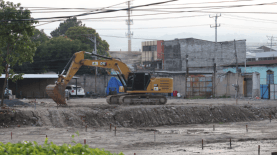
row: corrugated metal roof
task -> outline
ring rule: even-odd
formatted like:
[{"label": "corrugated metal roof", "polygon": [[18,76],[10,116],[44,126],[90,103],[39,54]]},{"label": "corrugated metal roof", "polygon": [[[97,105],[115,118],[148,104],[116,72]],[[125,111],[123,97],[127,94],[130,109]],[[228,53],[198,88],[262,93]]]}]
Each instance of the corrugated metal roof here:
[{"label": "corrugated metal roof", "polygon": [[[265,60],[261,61],[257,61],[247,62],[246,65],[247,66],[262,65],[272,65],[276,64],[277,66],[277,60]],[[227,65],[221,65],[226,67],[231,66],[236,66],[236,64],[231,64]],[[237,65],[242,66],[243,65],[244,67],[245,63],[240,63]]]},{"label": "corrugated metal roof", "polygon": [[[184,74],[187,72],[185,71],[155,71],[155,73],[161,73],[176,74]],[[189,71],[189,74],[211,74],[214,72],[212,71]]]},{"label": "corrugated metal roof", "polygon": [[[57,79],[58,78],[58,74],[25,74],[21,77],[26,78],[48,78]],[[0,78],[5,78],[5,74],[2,74]],[[74,76],[73,78],[75,79],[79,77]]]}]

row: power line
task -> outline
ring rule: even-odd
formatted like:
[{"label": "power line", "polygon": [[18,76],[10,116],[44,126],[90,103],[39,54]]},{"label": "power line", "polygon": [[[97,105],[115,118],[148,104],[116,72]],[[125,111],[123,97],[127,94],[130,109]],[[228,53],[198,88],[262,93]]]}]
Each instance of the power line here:
[{"label": "power line", "polygon": [[[193,3],[177,4],[167,4],[165,5],[167,6],[171,6],[176,5],[180,6],[181,5],[191,5],[200,4],[204,4],[219,3],[223,3],[238,2],[251,1],[255,1],[253,0],[239,0],[229,1],[230,0],[226,1],[212,2],[206,2],[202,3],[204,2],[198,3]],[[25,6],[25,8],[31,8],[46,9],[55,9],[59,10],[66,9],[85,9],[92,10],[102,8],[104,7],[94,8],[64,8],[48,7],[31,7]],[[161,4],[158,6],[164,6],[165,4]],[[113,7],[111,8],[115,8],[117,7]]]},{"label": "power line", "polygon": [[256,20],[254,19],[248,18],[250,19],[244,18],[246,19],[241,18],[243,19],[231,17],[227,17],[223,16],[223,18],[233,19],[246,21],[257,22],[263,22],[276,24],[277,22],[277,21],[270,20],[269,22],[269,20],[265,20],[257,19]]},{"label": "power line", "polygon": [[[11,20],[1,20],[1,22],[6,21],[4,22],[11,21],[24,21],[37,20],[52,19],[59,19],[64,18],[77,17],[90,15],[95,14],[109,13],[112,12],[125,11],[129,9],[130,8],[123,8],[125,9],[109,10],[99,12],[95,12],[85,13],[77,15],[66,16],[52,17],[41,18],[31,19],[27,19]],[[176,1],[178,0],[168,0],[170,1],[165,1],[161,2],[153,3],[142,5],[131,7],[133,8],[137,8],[149,6],[162,4]]]},{"label": "power line", "polygon": [[268,40],[270,40],[270,47],[271,45],[270,52],[271,52],[272,47],[272,43],[277,40],[275,40],[276,37],[271,36],[267,36]]},{"label": "power line", "polygon": [[[190,7],[186,7],[164,8],[158,8],[142,9],[134,9],[134,11],[155,11],[155,10],[159,11],[161,9],[171,9],[169,10],[176,9],[190,9],[201,8],[218,9],[231,8],[236,7],[240,7],[255,6],[270,5],[277,4],[274,2],[270,3],[264,3],[256,4],[242,5],[238,5],[222,6],[204,6]],[[89,9],[85,9],[82,11],[55,11],[51,10],[51,11],[46,10],[48,11],[38,12],[30,12],[33,13],[48,13],[65,12],[85,12]],[[99,9],[97,9],[94,11],[99,11]],[[110,11],[108,10],[106,9],[106,11]]]}]

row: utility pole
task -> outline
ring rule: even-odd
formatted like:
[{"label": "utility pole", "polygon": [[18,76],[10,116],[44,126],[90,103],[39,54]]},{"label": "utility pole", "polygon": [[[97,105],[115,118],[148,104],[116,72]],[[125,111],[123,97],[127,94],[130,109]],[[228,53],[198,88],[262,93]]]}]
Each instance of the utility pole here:
[{"label": "utility pole", "polygon": [[210,18],[214,18],[215,17],[215,26],[211,26],[210,24],[210,28],[215,28],[215,53],[217,50],[217,27],[220,27],[220,23],[218,26],[217,22],[217,18],[222,16],[221,15],[220,13],[218,17],[217,13],[215,16],[212,16],[209,15]]},{"label": "utility pole", "polygon": [[269,36],[267,36],[268,40],[270,40],[270,53],[273,45],[273,42],[277,40],[273,40],[277,37]]},{"label": "utility pole", "polygon": [[84,89],[85,93],[84,98],[86,95],[85,87],[86,85],[86,74],[83,75],[84,81]]},{"label": "utility pole", "polygon": [[185,95],[186,99],[188,95],[187,86],[187,80],[189,72],[188,61],[188,55],[186,55],[186,74],[185,79],[186,77],[185,84],[185,93],[186,93]]},{"label": "utility pole", "polygon": [[236,106],[238,102],[238,93],[239,89],[238,82],[239,75],[238,70],[238,62],[237,55],[236,46],[236,42],[234,38],[234,48],[235,52],[236,64],[236,70],[237,76],[235,90],[236,88]]},{"label": "utility pole", "polygon": [[[96,35],[94,35],[94,39],[90,38],[87,39],[92,40],[90,41],[94,42],[94,49],[93,53],[96,54],[97,54],[97,48]],[[96,84],[97,80],[97,67],[95,67],[95,95],[97,92],[97,82]],[[97,59],[96,55],[95,57],[94,57],[96,61]]]},{"label": "utility pole", "polygon": [[128,38],[128,52],[132,51],[131,50],[131,38],[133,35],[132,31],[131,33],[131,28],[129,27],[133,24],[133,20],[131,19],[130,18],[131,10],[130,5],[131,1],[126,2],[128,3],[128,8],[127,12],[128,16],[128,20],[126,20],[126,24],[128,25],[128,31],[126,35]]},{"label": "utility pole", "polygon": [[213,85],[213,97],[215,97],[215,95],[216,89],[215,91],[216,87],[216,67],[215,58],[213,58],[213,71],[214,69],[213,73],[214,71],[213,78],[213,82],[214,80]]}]

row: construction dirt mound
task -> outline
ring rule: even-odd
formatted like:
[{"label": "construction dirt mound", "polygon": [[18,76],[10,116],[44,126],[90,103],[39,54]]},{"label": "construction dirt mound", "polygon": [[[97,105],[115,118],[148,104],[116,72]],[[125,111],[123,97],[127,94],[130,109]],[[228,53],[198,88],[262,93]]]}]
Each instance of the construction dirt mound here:
[{"label": "construction dirt mound", "polygon": [[123,108],[119,106],[99,106],[80,108],[68,108],[63,107],[58,109],[54,108],[37,108],[36,110],[31,108],[18,108],[13,111],[12,115],[7,113],[3,114],[0,120],[0,127],[15,126],[42,126],[65,127],[81,127],[85,125],[92,127],[107,126],[111,124],[116,126],[129,127],[147,127],[169,125],[195,124],[204,123],[237,122],[269,119],[269,114],[274,119],[277,115],[277,111],[276,107],[263,107],[241,106],[171,106],[167,106],[135,107],[129,106]]}]

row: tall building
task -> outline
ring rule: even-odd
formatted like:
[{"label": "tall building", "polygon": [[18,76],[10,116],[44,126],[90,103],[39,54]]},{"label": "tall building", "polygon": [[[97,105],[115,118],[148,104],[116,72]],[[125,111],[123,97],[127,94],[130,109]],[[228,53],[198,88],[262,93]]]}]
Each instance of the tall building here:
[{"label": "tall building", "polygon": [[142,42],[142,63],[145,68],[163,69],[165,67],[163,66],[164,60],[164,49],[163,40],[157,40],[155,41],[148,41]]}]

